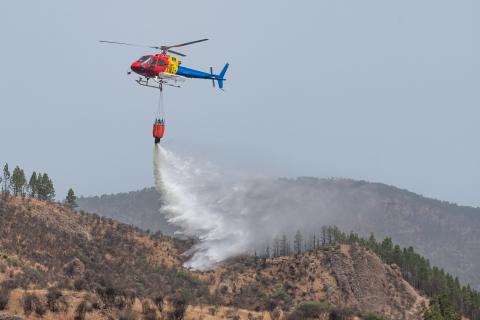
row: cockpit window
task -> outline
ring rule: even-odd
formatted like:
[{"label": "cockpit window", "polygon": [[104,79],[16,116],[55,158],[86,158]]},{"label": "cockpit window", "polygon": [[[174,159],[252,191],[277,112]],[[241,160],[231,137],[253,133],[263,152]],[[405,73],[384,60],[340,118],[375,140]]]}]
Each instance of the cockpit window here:
[{"label": "cockpit window", "polygon": [[143,63],[142,61],[142,65],[149,65],[153,63],[154,59],[153,57],[148,57],[148,59],[146,59]]},{"label": "cockpit window", "polygon": [[144,56],[139,59],[138,58],[138,62],[144,62],[150,58],[150,56]]},{"label": "cockpit window", "polygon": [[159,59],[157,63],[158,66],[164,66],[165,64],[163,60],[161,59]]}]

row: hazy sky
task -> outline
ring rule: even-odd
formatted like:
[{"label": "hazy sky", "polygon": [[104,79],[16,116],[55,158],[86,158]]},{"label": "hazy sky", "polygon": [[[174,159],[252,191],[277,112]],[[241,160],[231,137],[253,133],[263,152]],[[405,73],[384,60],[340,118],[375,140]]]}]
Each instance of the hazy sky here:
[{"label": "hazy sky", "polygon": [[98,39],[161,45],[209,37],[210,41],[182,49],[188,56],[182,65],[207,70],[211,64],[218,71],[226,61],[231,62],[225,93],[212,88],[210,81],[190,80],[180,89],[169,88],[166,93],[167,121],[165,147],[240,171],[275,176],[338,176],[393,184],[427,196],[476,206],[480,206],[480,126],[480,42],[480,1],[384,1],[141,1],[0,1],[0,23],[2,72],[0,78],[0,162],[23,166],[29,174],[32,170],[49,172],[61,198],[69,186],[84,195],[127,191],[153,185],[151,128],[157,103],[157,91],[139,86],[126,73],[131,62],[152,50],[99,44]]}]

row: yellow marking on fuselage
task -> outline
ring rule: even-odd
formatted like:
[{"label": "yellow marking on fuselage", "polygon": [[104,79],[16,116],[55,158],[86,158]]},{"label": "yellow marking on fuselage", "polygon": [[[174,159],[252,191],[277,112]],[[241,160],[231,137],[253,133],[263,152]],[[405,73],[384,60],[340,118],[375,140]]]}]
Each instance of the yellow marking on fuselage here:
[{"label": "yellow marking on fuselage", "polygon": [[176,57],[170,56],[168,56],[168,66],[166,70],[166,72],[173,74],[176,74],[178,70],[179,62],[179,61]]}]

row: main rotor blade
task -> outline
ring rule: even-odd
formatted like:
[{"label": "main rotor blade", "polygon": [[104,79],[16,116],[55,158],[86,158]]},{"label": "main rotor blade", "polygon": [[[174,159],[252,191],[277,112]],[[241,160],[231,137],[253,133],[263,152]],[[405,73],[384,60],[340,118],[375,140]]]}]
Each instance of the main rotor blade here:
[{"label": "main rotor blade", "polygon": [[150,47],[148,46],[136,44],[127,43],[111,41],[100,40],[99,42],[103,43],[116,44],[131,46],[140,47]]},{"label": "main rotor blade", "polygon": [[168,52],[184,57],[186,57],[186,55],[182,53],[169,49],[167,49]]},{"label": "main rotor blade", "polygon": [[175,45],[167,46],[164,47],[168,48],[179,47],[188,45],[196,43],[206,41],[210,39],[200,39],[202,40],[198,40],[184,43]]},{"label": "main rotor blade", "polygon": [[116,44],[129,46],[138,47],[145,47],[164,51],[168,51],[172,53],[176,54],[180,56],[185,57],[186,55],[179,52],[173,51],[169,48],[180,47],[192,44],[209,40],[210,39],[200,39],[202,40],[198,40],[179,44],[170,46],[152,46],[136,44],[120,42],[102,40],[98,41],[102,43]]}]

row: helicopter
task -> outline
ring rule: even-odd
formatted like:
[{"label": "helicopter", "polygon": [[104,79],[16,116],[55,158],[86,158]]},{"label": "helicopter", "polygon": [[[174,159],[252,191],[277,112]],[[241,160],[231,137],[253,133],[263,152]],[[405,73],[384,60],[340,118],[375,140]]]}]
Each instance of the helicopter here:
[{"label": "helicopter", "polygon": [[[164,85],[175,87],[180,87],[178,83],[183,81],[187,78],[204,79],[211,80],[214,88],[217,80],[219,89],[223,90],[226,72],[230,63],[226,63],[219,74],[215,74],[210,66],[210,73],[181,66],[181,61],[175,56],[186,57],[186,55],[180,52],[170,49],[180,47],[206,41],[209,39],[202,39],[193,41],[169,46],[149,46],[120,42],[102,40],[98,42],[113,44],[140,47],[145,47],[153,49],[160,50],[160,53],[145,55],[141,57],[136,61],[131,64],[129,74],[133,72],[140,76],[138,80],[135,80],[139,85],[159,89],[162,102],[163,88]],[[163,137],[165,132],[165,120],[159,107],[158,114],[154,121],[152,133],[155,144],[158,144]],[[152,84],[151,80],[156,84]]]},{"label": "helicopter", "polygon": [[[227,62],[219,74],[214,74],[212,66],[210,69],[210,73],[181,66],[181,61],[174,55],[186,57],[186,55],[177,51],[172,50],[171,48],[181,47],[209,40],[210,39],[202,39],[193,41],[169,46],[149,46],[120,42],[102,40],[98,42],[105,43],[141,47],[145,47],[162,51],[161,53],[146,55],[142,56],[136,61],[131,64],[129,74],[133,72],[141,76],[136,81],[139,85],[155,88],[162,90],[162,85],[167,85],[175,87],[179,87],[178,82],[183,82],[187,78],[206,79],[212,81],[213,88],[217,80],[219,89],[223,90],[224,81],[226,80],[224,77],[229,65]],[[157,85],[152,85],[150,80],[155,81]],[[169,55],[168,53],[174,54]]]}]

